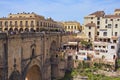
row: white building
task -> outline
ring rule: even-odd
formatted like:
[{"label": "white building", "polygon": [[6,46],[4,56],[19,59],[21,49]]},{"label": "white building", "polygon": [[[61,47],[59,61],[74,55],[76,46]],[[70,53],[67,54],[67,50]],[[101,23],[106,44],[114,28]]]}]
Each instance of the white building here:
[{"label": "white building", "polygon": [[97,39],[106,41],[115,42],[116,42],[116,41],[118,37],[119,35],[120,37],[120,9],[116,9],[114,12],[114,14],[110,15],[106,15],[104,11],[97,11],[93,13],[88,15],[89,16],[84,17],[84,31],[89,39],[89,40],[93,41]]},{"label": "white building", "polygon": [[93,42],[93,46],[94,48],[95,54],[94,58],[101,58],[108,62],[115,62],[115,59],[120,56],[120,41],[118,41],[118,39],[120,35],[120,9],[116,9],[114,12],[114,14],[106,15],[104,11],[97,11],[93,13],[88,15],[89,16],[84,17],[84,32],[86,35],[88,39],[88,41],[92,41]]}]

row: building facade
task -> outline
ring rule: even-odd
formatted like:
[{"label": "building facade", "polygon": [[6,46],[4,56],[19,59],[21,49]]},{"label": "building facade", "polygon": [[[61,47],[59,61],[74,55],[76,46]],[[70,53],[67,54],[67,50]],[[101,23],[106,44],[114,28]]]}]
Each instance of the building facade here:
[{"label": "building facade", "polygon": [[0,32],[4,32],[6,31],[13,32],[17,32],[15,33],[20,32],[39,32],[44,30],[45,31],[60,31],[62,27],[60,29],[60,25],[58,25],[58,23],[51,18],[49,18],[45,19],[45,17],[37,14],[33,12],[32,13],[28,13],[22,12],[24,13],[11,14],[11,13],[7,16],[9,17],[6,17],[0,18]]},{"label": "building facade", "polygon": [[[110,15],[106,15],[104,11],[98,11],[88,15],[89,16],[84,17],[84,29],[85,27],[84,31],[88,37],[89,38],[90,38],[89,34],[90,35],[92,36],[92,39],[90,39],[90,40],[94,41],[95,39],[100,40],[102,40],[112,42],[116,42],[118,38],[120,35],[120,29],[119,31],[120,27],[120,14],[119,16],[120,12],[120,9],[116,9],[114,12],[114,14]],[[89,30],[88,28],[89,26]],[[91,27],[93,28],[90,28]]]},{"label": "building facade", "polygon": [[119,52],[119,45],[118,47],[119,41],[118,41],[120,34],[120,9],[116,9],[114,12],[114,14],[108,15],[106,15],[104,11],[97,11],[93,13],[88,15],[89,16],[84,17],[84,32],[86,35],[88,39],[88,41],[89,41],[93,42],[93,46],[95,51],[95,58],[103,59],[104,57],[105,62],[113,62],[113,64],[114,64],[116,60],[119,56],[118,50]]},{"label": "building facade", "polygon": [[81,32],[82,28],[79,22],[75,21],[69,21],[65,22],[62,22],[63,26],[65,30],[65,31],[69,32],[78,33],[76,32]]}]

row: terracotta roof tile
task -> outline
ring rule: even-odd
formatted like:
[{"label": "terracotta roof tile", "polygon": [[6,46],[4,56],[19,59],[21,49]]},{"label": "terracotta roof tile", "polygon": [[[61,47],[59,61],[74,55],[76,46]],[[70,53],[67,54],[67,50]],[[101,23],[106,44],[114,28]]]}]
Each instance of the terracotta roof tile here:
[{"label": "terracotta roof tile", "polygon": [[115,11],[120,11],[120,9],[115,9]]},{"label": "terracotta roof tile", "polygon": [[105,15],[104,11],[97,11],[89,15],[95,15],[97,17],[103,17]]},{"label": "terracotta roof tile", "polygon": [[120,18],[120,15],[105,15],[105,18]]}]

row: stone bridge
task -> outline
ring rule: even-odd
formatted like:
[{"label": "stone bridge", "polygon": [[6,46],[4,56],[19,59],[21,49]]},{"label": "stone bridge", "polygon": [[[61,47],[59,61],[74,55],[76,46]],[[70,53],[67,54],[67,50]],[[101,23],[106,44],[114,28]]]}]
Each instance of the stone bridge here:
[{"label": "stone bridge", "polygon": [[62,34],[59,32],[52,32],[48,33],[40,32],[38,33],[25,33],[15,34],[9,35],[5,33],[0,33],[0,80],[53,80],[54,78],[58,78],[62,77],[64,73],[64,69],[59,67],[60,66],[59,62],[60,62],[59,56],[62,39]]}]

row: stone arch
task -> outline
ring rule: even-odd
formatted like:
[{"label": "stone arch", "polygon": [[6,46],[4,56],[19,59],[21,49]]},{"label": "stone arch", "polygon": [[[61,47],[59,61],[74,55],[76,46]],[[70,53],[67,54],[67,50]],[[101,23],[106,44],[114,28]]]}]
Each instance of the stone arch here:
[{"label": "stone arch", "polygon": [[31,27],[30,32],[34,32],[36,31],[32,28]]},{"label": "stone arch", "polygon": [[18,28],[14,28],[14,32],[17,33],[18,33]]},{"label": "stone arch", "polygon": [[4,31],[8,31],[8,28],[4,28]]},{"label": "stone arch", "polygon": [[21,28],[20,27],[19,32],[23,32],[23,28]]},{"label": "stone arch", "polygon": [[29,32],[29,29],[27,28],[25,28],[25,32]]},{"label": "stone arch", "polygon": [[36,32],[39,32],[41,30],[38,28],[36,28]]},{"label": "stone arch", "polygon": [[9,78],[9,80],[21,80],[21,76],[19,71],[18,70],[14,70],[11,74]]},{"label": "stone arch", "polygon": [[14,31],[17,32],[18,30],[18,28],[14,28]]},{"label": "stone arch", "polygon": [[39,65],[35,64],[35,65],[30,66],[27,71],[25,78],[25,80],[42,80],[42,75],[41,70]]},{"label": "stone arch", "polygon": [[13,28],[10,28],[8,32],[12,34],[13,34]]}]

